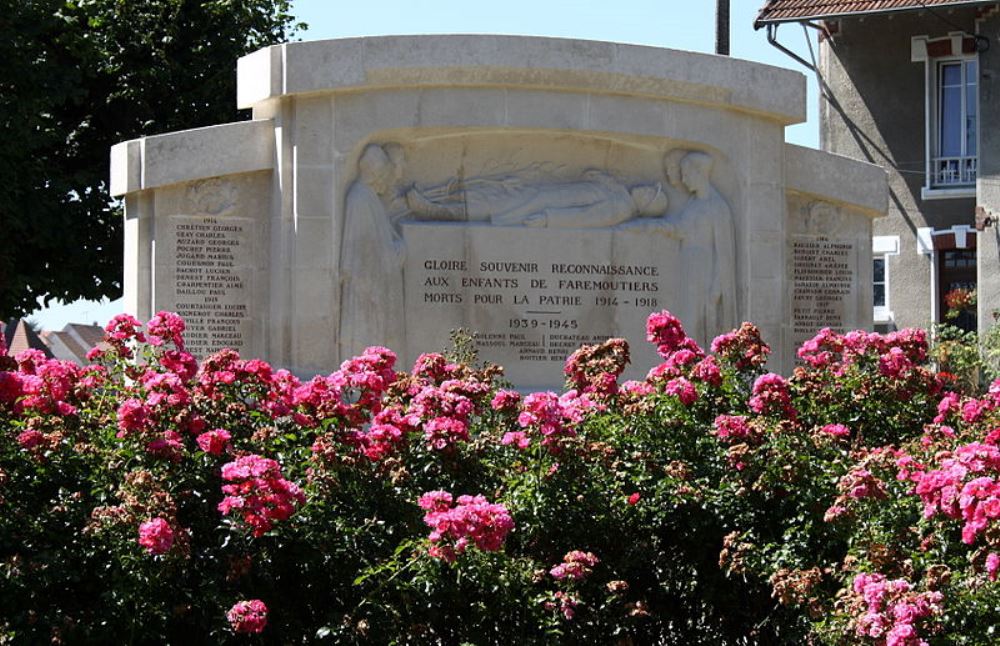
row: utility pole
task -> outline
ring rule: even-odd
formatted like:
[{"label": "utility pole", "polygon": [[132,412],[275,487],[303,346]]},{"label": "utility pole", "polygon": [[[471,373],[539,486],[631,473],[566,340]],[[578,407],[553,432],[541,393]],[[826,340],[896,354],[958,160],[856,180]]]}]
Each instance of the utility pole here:
[{"label": "utility pole", "polygon": [[716,54],[729,56],[730,52],[730,0],[717,0],[716,15]]}]

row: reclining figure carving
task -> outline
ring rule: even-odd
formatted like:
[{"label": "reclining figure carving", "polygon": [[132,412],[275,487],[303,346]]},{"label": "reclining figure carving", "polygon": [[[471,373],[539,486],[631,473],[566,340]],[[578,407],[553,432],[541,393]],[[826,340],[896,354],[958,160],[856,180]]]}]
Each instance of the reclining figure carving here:
[{"label": "reclining figure carving", "polygon": [[406,192],[406,201],[412,216],[419,220],[444,221],[490,221],[493,225],[568,228],[611,227],[635,218],[663,216],[667,208],[667,198],[660,184],[639,184],[630,187],[606,172],[593,169],[584,172],[578,180],[541,182],[529,182],[515,176],[481,177],[423,190],[414,187]]}]

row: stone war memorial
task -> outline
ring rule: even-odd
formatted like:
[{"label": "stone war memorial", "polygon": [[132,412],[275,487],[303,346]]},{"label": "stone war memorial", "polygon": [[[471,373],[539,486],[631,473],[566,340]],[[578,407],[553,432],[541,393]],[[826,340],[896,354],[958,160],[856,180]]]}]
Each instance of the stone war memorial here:
[{"label": "stone war memorial", "polygon": [[253,112],[251,120],[127,141],[112,148],[111,192],[124,197],[126,209],[125,308],[143,320],[165,308],[186,317],[190,347],[199,357],[227,346],[306,376],[329,371],[370,344],[395,349],[407,368],[420,353],[444,350],[455,327],[475,332],[481,358],[505,366],[507,376],[520,388],[552,388],[561,384],[564,359],[581,345],[621,336],[632,344],[632,378],[658,363],[643,330],[648,313],[666,308],[680,317],[689,333],[703,345],[747,319],[758,324],[773,349],[771,370],[788,372],[794,364],[794,348],[821,328],[870,328],[872,313],[871,220],[887,211],[886,173],[874,165],[784,143],[784,126],[805,121],[805,78],[797,72],[725,57],[611,43],[542,38],[475,35],[383,37],[292,43],[264,49],[238,60],[238,105]]}]

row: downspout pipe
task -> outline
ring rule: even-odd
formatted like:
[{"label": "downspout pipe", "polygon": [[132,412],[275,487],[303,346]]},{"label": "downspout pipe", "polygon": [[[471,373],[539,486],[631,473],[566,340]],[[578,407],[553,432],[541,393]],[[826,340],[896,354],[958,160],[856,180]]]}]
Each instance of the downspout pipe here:
[{"label": "downspout pipe", "polygon": [[[767,41],[774,47],[813,72],[817,71],[814,65],[780,43],[777,39],[777,33],[780,23],[769,23],[766,25],[767,31]],[[809,27],[814,29],[824,35],[829,35],[824,26],[811,22],[801,22],[803,28]]]}]

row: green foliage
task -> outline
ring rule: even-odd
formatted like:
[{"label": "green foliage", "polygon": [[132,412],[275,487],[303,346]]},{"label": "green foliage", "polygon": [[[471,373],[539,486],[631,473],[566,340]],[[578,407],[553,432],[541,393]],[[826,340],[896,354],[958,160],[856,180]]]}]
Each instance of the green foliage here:
[{"label": "green foliage", "polygon": [[997,322],[1000,317],[1000,311],[993,311],[993,323],[981,339],[983,367],[987,381],[992,381],[1000,377],[1000,323]]},{"label": "green foliage", "polygon": [[967,331],[947,323],[935,324],[930,355],[937,364],[940,371],[953,375],[955,388],[966,394],[973,394],[979,391],[983,383],[988,363],[987,357],[991,351],[989,342],[990,336],[985,336],[981,344],[979,337],[975,332]]},{"label": "green foliage", "polygon": [[9,317],[34,311],[38,298],[66,300],[120,296],[122,256],[121,210],[108,195],[108,159],[111,145],[136,137],[236,120],[235,97],[235,59],[261,47],[287,40],[296,30],[287,0],[214,0],[206,3],[187,0],[31,0],[5,3],[0,28],[0,121],[5,135],[0,139],[0,218],[6,243],[0,250],[0,312]]},{"label": "green foliage", "polygon": [[[178,319],[162,314],[145,332],[147,340],[174,338],[163,346],[140,341],[139,325],[123,316],[111,325],[111,348],[88,370],[24,355],[18,365],[0,355],[0,641],[88,643],[237,643],[242,639],[225,615],[239,600],[260,599],[268,606],[267,626],[258,639],[272,643],[401,644],[607,644],[885,644],[886,629],[909,629],[932,644],[993,644],[1000,625],[1000,393],[974,399],[945,391],[952,382],[927,367],[926,334],[911,330],[886,335],[820,333],[800,355],[804,362],[789,379],[762,374],[767,349],[748,323],[704,359],[671,316],[661,314],[651,331],[665,360],[642,382],[617,383],[628,352],[621,339],[582,349],[566,362],[570,380],[591,379],[584,392],[518,394],[501,390],[496,366],[465,366],[439,354],[422,355],[410,372],[396,372],[392,352],[378,347],[307,383],[226,350],[195,366],[180,350]],[[250,517],[221,511],[233,481],[225,472],[243,459],[270,460],[304,495],[289,513],[258,533]],[[493,546],[477,543],[468,516],[438,524],[424,496],[479,496],[507,512],[514,527]],[[168,522],[174,541],[157,552],[140,543],[143,523],[155,518]],[[872,606],[855,586],[867,576],[888,596]],[[591,559],[578,577],[557,573],[574,553]],[[201,441],[211,429],[225,429],[231,437],[217,452]],[[433,429],[441,421],[459,425],[447,436]]]}]

